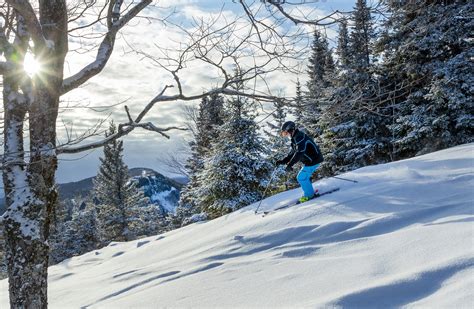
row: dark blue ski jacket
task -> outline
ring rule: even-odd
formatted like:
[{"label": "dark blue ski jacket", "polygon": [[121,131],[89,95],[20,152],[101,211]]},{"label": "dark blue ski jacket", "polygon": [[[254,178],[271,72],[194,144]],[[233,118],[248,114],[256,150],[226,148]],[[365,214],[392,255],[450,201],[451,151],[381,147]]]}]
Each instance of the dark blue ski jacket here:
[{"label": "dark blue ski jacket", "polygon": [[291,138],[291,146],[292,150],[285,158],[280,161],[283,164],[287,164],[287,166],[291,168],[295,164],[300,161],[306,166],[312,166],[323,162],[324,160],[323,156],[318,146],[311,137],[299,130],[297,128]]}]

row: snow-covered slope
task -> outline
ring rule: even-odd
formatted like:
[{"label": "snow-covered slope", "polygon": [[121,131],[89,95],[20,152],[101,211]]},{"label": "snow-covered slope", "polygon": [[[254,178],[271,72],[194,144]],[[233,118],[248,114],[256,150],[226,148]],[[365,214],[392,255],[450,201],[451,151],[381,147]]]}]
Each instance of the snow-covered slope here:
[{"label": "snow-covered slope", "polygon": [[[341,186],[339,191],[304,204],[279,211],[265,217],[253,214],[256,204],[210,222],[194,224],[166,234],[126,243],[114,243],[107,247],[66,261],[50,268],[49,300],[51,308],[131,308],[192,307],[292,307],[333,307],[382,308],[402,306],[432,308],[473,308],[474,302],[474,145],[470,144],[395,163],[364,168],[341,176],[359,180],[357,184],[330,178],[314,184],[322,191]],[[301,192],[293,190],[263,200],[261,210],[275,208],[297,198]],[[7,308],[7,283],[5,279],[0,284],[0,307]]]}]

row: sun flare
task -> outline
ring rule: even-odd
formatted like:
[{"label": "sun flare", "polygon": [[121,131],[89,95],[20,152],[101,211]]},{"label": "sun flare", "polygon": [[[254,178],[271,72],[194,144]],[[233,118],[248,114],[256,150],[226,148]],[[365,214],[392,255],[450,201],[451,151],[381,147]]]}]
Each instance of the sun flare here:
[{"label": "sun flare", "polygon": [[41,69],[41,67],[40,63],[36,61],[32,54],[27,54],[25,55],[24,64],[24,69],[29,76],[32,76],[38,74]]}]

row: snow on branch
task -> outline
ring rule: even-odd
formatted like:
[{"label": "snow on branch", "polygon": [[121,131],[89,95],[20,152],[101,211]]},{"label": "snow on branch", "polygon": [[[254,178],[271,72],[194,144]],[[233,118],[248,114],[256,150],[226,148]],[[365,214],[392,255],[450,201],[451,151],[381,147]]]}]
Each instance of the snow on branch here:
[{"label": "snow on branch", "polygon": [[115,140],[124,136],[131,132],[134,128],[135,127],[130,126],[129,128],[123,129],[124,128],[118,130],[118,132],[110,135],[104,139],[84,145],[67,147],[66,148],[67,144],[65,145],[58,146],[57,150],[57,154],[69,153],[70,154],[75,153],[79,153],[85,151],[94,149],[102,147],[107,144],[114,140]]},{"label": "snow on branch", "polygon": [[182,128],[174,126],[163,128],[156,127],[153,123],[149,122],[145,123],[136,123],[126,124],[135,127],[139,127],[147,130],[156,132],[160,134],[168,139],[171,137],[163,132],[166,132],[164,131],[177,130],[187,130],[186,128]]},{"label": "snow on branch", "polygon": [[43,35],[42,27],[35,13],[33,8],[30,3],[26,0],[5,0],[10,5],[23,17],[28,29],[30,35],[34,42],[35,46],[40,47],[49,47],[47,41]]},{"label": "snow on branch", "polygon": [[153,0],[143,0],[141,1],[127,12],[124,16],[120,17],[120,7],[123,1],[112,1],[110,4],[107,19],[109,28],[99,47],[96,58],[94,61],[72,76],[64,80],[62,85],[61,94],[64,94],[78,87],[86,82],[91,78],[101,72],[107,63],[112,53],[116,36],[119,30],[151,3]]}]

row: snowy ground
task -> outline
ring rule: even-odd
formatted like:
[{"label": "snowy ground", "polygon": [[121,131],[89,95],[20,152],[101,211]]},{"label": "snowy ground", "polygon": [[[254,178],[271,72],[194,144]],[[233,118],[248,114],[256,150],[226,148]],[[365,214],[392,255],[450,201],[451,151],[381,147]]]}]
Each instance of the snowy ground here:
[{"label": "snowy ground", "polygon": [[[358,180],[358,184],[328,178],[315,184],[321,191],[340,186],[340,191],[315,200],[262,217],[254,214],[255,204],[227,216],[206,223],[194,224],[166,234],[126,243],[114,243],[107,247],[66,261],[50,268],[49,302],[51,308],[150,308],[173,307],[272,307],[305,307],[312,308],[327,307],[362,308],[373,307],[474,308],[474,143],[395,163],[364,168],[341,176]],[[263,200],[262,210],[275,208],[297,198],[301,193],[295,189]],[[0,282],[0,308],[8,308],[7,281]]]}]

